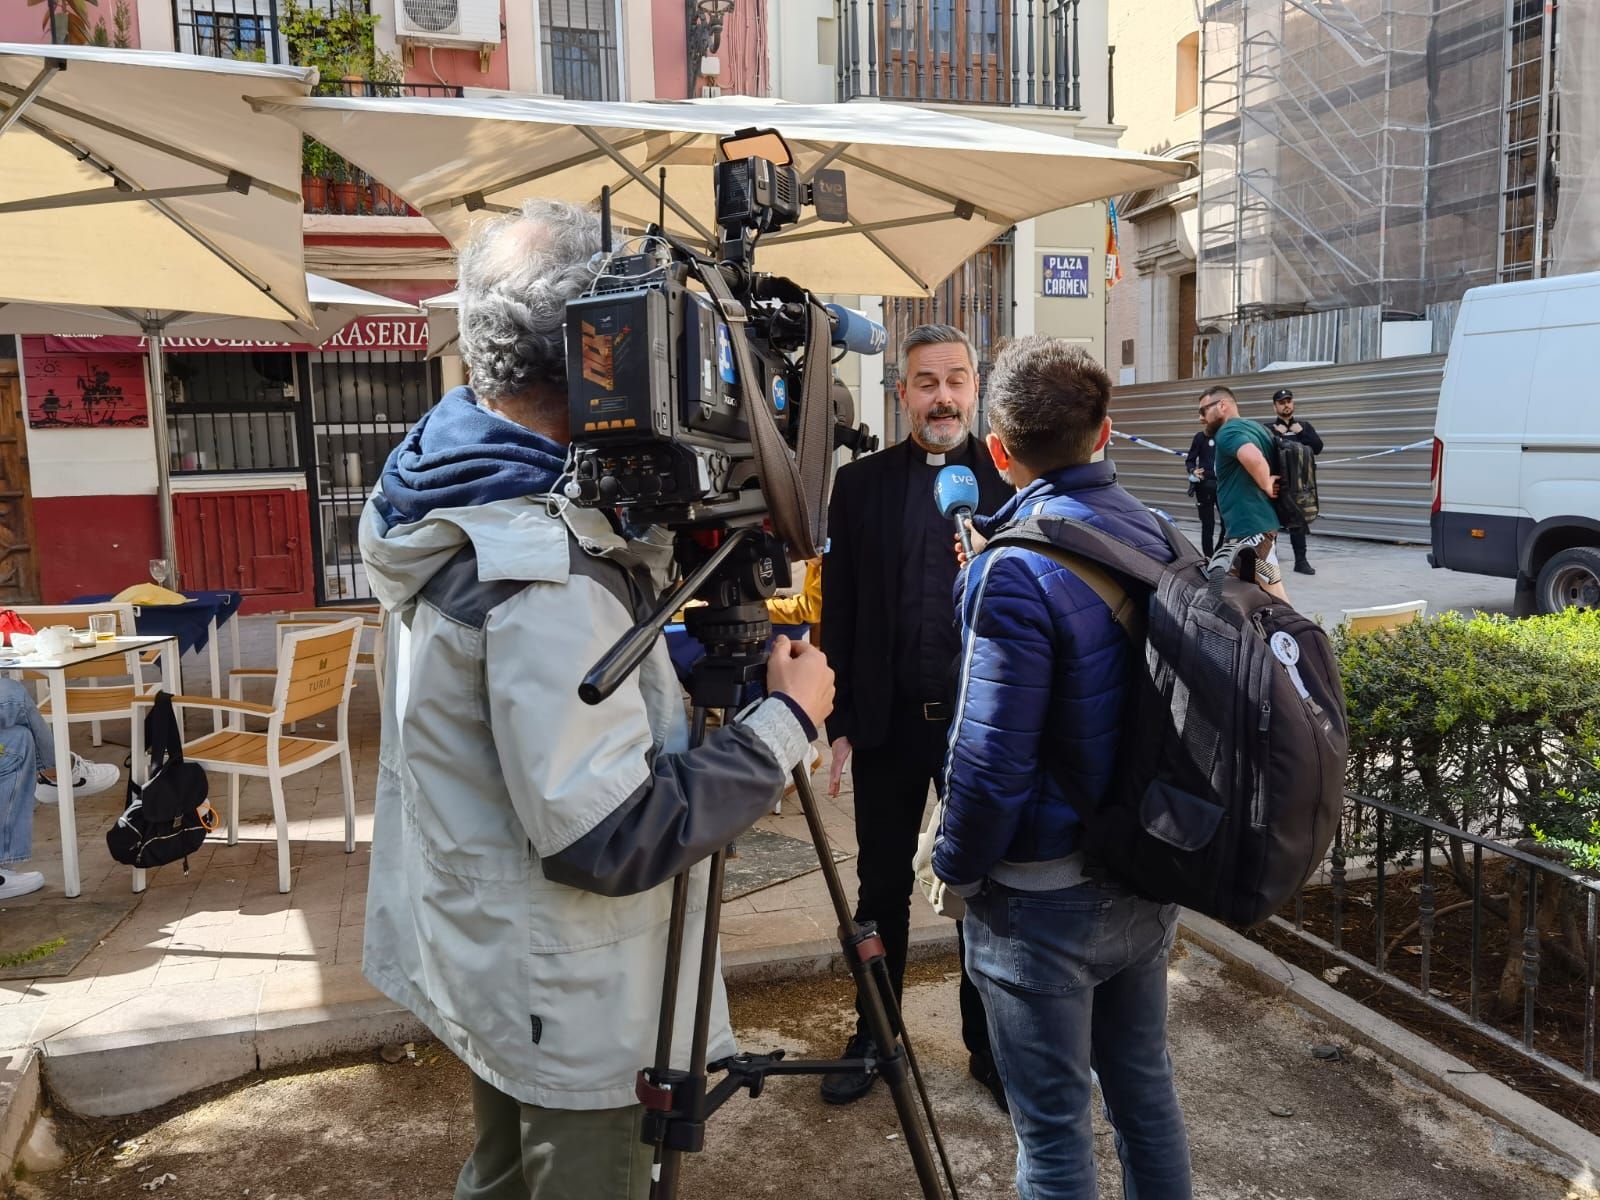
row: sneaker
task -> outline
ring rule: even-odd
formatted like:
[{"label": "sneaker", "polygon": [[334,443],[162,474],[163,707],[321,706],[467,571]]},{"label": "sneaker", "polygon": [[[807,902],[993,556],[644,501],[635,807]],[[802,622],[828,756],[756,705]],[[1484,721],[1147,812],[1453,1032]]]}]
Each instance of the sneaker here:
[{"label": "sneaker", "polygon": [[11,872],[0,876],[0,901],[7,900],[26,895],[41,889],[44,884],[44,876],[37,872]]},{"label": "sneaker", "polygon": [[1308,575],[1316,575],[1315,569],[1306,560],[1298,560],[1293,569],[1297,573]]},{"label": "sneaker", "polygon": [[969,1074],[988,1090],[1003,1113],[1009,1113],[1009,1107],[1004,1088],[993,1061],[987,1056],[974,1055],[969,1057]]},{"label": "sneaker", "polygon": [[[119,769],[113,764],[92,762],[75,753],[71,755],[75,801],[102,792],[113,786],[119,779]],[[40,804],[55,805],[59,799],[57,784],[48,782],[41,772],[36,781],[36,798]]]},{"label": "sneaker", "polygon": [[[836,1072],[824,1075],[820,1088],[822,1099],[829,1104],[841,1105],[851,1103],[866,1095],[880,1073],[875,1063],[865,1068]],[[858,1032],[847,1041],[840,1057],[846,1059],[861,1059],[876,1058],[876,1048],[870,1035]]]}]

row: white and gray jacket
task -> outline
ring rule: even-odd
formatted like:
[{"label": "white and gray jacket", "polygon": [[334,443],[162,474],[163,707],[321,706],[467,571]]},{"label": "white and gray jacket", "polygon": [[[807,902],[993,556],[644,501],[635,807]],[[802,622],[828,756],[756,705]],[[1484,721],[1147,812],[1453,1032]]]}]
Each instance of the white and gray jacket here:
[{"label": "white and gray jacket", "polygon": [[[672,876],[694,863],[673,1065],[686,1066],[708,856],[767,812],[807,748],[806,732],[783,700],[767,700],[690,751],[683,698],[663,642],[611,698],[591,708],[576,697],[580,678],[651,602],[670,548],[621,539],[600,514],[528,498],[432,512],[417,522],[387,528],[370,502],[362,518],[361,552],[376,594],[388,612],[382,739],[363,959],[367,979],[413,1012],[478,1076],[517,1100],[552,1108],[599,1109],[633,1104],[635,1072],[653,1060]],[[711,1058],[734,1052],[719,974],[713,1009]]]}]

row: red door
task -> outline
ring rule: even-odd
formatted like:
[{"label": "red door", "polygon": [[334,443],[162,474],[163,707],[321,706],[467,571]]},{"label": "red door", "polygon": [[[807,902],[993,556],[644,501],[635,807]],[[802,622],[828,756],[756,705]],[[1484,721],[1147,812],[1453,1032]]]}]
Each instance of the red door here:
[{"label": "red door", "polygon": [[173,497],[178,551],[184,589],[238,590],[246,596],[242,612],[313,607],[315,600],[309,561],[309,519],[306,494],[296,489],[178,494]]}]

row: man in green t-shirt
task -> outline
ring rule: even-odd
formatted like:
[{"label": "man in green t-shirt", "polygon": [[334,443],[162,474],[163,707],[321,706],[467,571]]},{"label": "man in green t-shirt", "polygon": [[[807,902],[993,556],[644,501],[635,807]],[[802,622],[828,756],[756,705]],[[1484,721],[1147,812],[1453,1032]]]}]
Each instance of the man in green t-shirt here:
[{"label": "man in green t-shirt", "polygon": [[1226,387],[1216,385],[1201,395],[1198,408],[1208,434],[1214,439],[1219,508],[1230,542],[1247,546],[1254,550],[1256,580],[1269,592],[1287,602],[1274,544],[1280,523],[1273,501],[1281,482],[1271,471],[1272,437],[1261,424],[1241,418],[1234,394]]}]

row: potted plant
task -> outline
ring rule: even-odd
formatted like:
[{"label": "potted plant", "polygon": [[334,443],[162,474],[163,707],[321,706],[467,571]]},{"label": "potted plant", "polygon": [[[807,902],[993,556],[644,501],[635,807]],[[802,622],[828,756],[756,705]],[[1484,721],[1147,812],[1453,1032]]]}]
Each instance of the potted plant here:
[{"label": "potted plant", "polygon": [[316,213],[327,212],[329,203],[329,180],[331,152],[323,145],[310,138],[304,138],[302,152],[302,191],[305,211]]},{"label": "potted plant", "polygon": [[358,215],[360,206],[360,185],[355,169],[347,162],[337,156],[332,156],[334,160],[332,170],[333,211],[343,215]]}]

